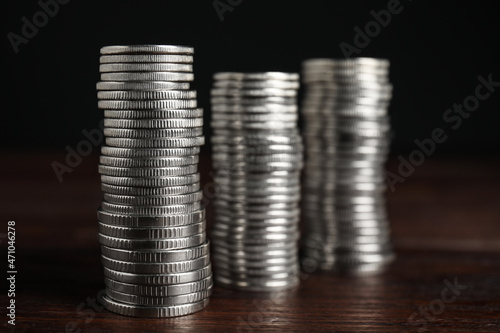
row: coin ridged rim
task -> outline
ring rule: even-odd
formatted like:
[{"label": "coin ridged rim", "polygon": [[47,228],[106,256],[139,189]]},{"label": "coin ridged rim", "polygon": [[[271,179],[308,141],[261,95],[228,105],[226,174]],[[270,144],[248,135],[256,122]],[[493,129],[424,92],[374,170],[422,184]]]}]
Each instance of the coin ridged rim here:
[{"label": "coin ridged rim", "polygon": [[197,136],[199,137],[179,138],[174,138],[154,139],[150,138],[146,139],[124,138],[106,138],[105,141],[108,146],[111,146],[127,148],[180,148],[199,147],[205,144],[205,136]]},{"label": "coin ridged rim", "polygon": [[200,181],[200,173],[194,173],[192,174],[184,175],[180,176],[160,177],[153,177],[149,178],[139,177],[118,177],[105,175],[101,175],[101,182],[107,184],[119,186],[142,187],[162,187],[186,185],[190,185],[196,183]]},{"label": "coin ridged rim", "polygon": [[184,249],[172,250],[126,250],[113,248],[105,246],[101,246],[101,254],[109,258],[120,261],[146,263],[157,263],[181,261],[185,261],[199,258],[208,254],[211,246],[208,240],[199,246]]},{"label": "coin ridged rim", "polygon": [[238,112],[249,113],[247,112],[264,113],[276,112],[280,113],[293,112],[298,112],[298,106],[295,104],[284,105],[274,104],[252,105],[231,104],[226,103],[213,105],[211,107],[212,112]]},{"label": "coin ridged rim", "polygon": [[121,195],[106,193],[104,193],[104,200],[108,202],[119,204],[130,205],[151,205],[155,206],[168,205],[175,205],[189,203],[199,201],[203,198],[203,191],[198,191],[191,193],[177,195],[155,196],[139,196]]},{"label": "coin ridged rim", "polygon": [[141,54],[137,55],[120,54],[118,55],[101,55],[99,60],[100,64],[111,63],[174,63],[193,63],[194,57],[191,55],[164,54]]},{"label": "coin ridged rim", "polygon": [[113,290],[127,294],[138,295],[146,297],[165,297],[176,296],[194,293],[206,290],[207,289],[212,286],[213,282],[212,274],[210,276],[201,280],[177,285],[155,286],[132,284],[125,283],[106,278],[104,280],[106,287]]},{"label": "coin ridged rim", "polygon": [[251,73],[233,72],[218,72],[213,75],[213,80],[240,80],[245,81],[264,80],[262,81],[269,80],[274,80],[295,81],[299,80],[299,73],[277,72],[255,72]]},{"label": "coin ridged rim", "polygon": [[120,72],[193,72],[193,67],[191,64],[159,63],[109,63],[105,64],[101,64],[99,67],[99,73]]},{"label": "coin ridged rim", "polygon": [[304,60],[302,63],[303,66],[315,65],[320,66],[330,65],[341,66],[364,66],[387,67],[390,65],[390,61],[384,58],[364,57],[357,57],[349,59],[325,58],[312,58]]},{"label": "coin ridged rim", "polygon": [[145,109],[149,110],[156,109],[180,109],[197,108],[197,99],[164,99],[160,100],[98,100],[98,108],[104,109],[126,110],[131,109]]},{"label": "coin ridged rim", "polygon": [[234,121],[210,121],[210,126],[215,129],[218,128],[222,128],[245,129],[256,129],[254,130],[263,129],[274,129],[278,128],[282,129],[295,128],[298,126],[296,121],[291,122],[275,121],[262,121],[256,122]]},{"label": "coin ridged rim", "polygon": [[104,119],[104,127],[121,128],[131,128],[129,129],[138,128],[138,129],[145,128],[159,129],[164,128],[190,128],[199,127],[203,126],[203,118],[184,118],[180,119],[145,119],[141,120],[119,119]]},{"label": "coin ridged rim", "polygon": [[182,316],[201,311],[209,304],[209,298],[205,299],[199,302],[188,304],[166,307],[139,306],[122,303],[113,300],[106,295],[103,295],[102,300],[103,306],[110,311],[119,314],[132,317],[166,318]]},{"label": "coin ridged rim", "polygon": [[260,81],[246,81],[227,79],[229,80],[219,80],[213,81],[213,88],[230,89],[267,89],[269,88],[274,89],[299,89],[301,84],[297,81],[270,80]]},{"label": "coin ridged rim", "polygon": [[131,138],[140,139],[145,138],[149,139],[154,138],[176,138],[195,137],[203,135],[203,126],[197,126],[199,127],[183,128],[157,129],[138,129],[116,128],[104,128],[103,132],[106,137]]},{"label": "coin ridged rim", "polygon": [[[100,244],[105,246],[127,250],[139,250],[143,249],[158,250],[174,250],[198,246],[202,244],[206,241],[206,237],[205,233],[187,237],[172,239],[143,240],[139,239],[124,239],[103,235],[99,233],[98,236]],[[143,273],[147,274],[151,273],[160,274],[165,274],[166,272],[150,270],[152,271],[124,271],[131,273]],[[121,271],[123,270],[111,267],[108,268]]]},{"label": "coin ridged rim", "polygon": [[297,122],[299,117],[298,114],[293,113],[285,114],[272,114],[274,113],[267,114],[231,114],[213,113],[211,119],[213,124],[219,121],[226,122],[236,121],[251,122],[267,122],[271,121],[284,122]]},{"label": "coin ridged rim", "polygon": [[160,167],[172,167],[190,165],[199,163],[199,155],[191,155],[179,157],[167,157],[163,158],[159,157],[145,158],[125,158],[102,155],[101,154],[99,162],[104,165],[107,165],[117,167],[147,167],[151,168]]},{"label": "coin ridged rim", "polygon": [[216,105],[221,104],[221,105],[248,106],[273,105],[284,106],[297,105],[297,98],[293,97],[269,96],[257,97],[235,96],[229,96],[211,96],[210,101],[212,105]]},{"label": "coin ridged rim", "polygon": [[130,239],[162,239],[183,238],[193,236],[201,233],[206,230],[206,221],[202,221],[198,223],[181,226],[158,228],[148,227],[144,228],[136,227],[132,228],[110,225],[99,222],[98,227],[101,234],[112,237]]},{"label": "coin ridged rim", "polygon": [[290,89],[268,88],[263,88],[259,89],[255,88],[251,89],[247,88],[218,88],[212,88],[210,92],[212,96],[237,96],[260,97],[272,96],[281,97],[297,97],[298,93],[297,89]]},{"label": "coin ridged rim", "polygon": [[136,206],[120,205],[109,203],[104,200],[101,204],[101,208],[106,211],[117,214],[128,214],[133,215],[148,216],[171,215],[180,214],[184,214],[199,210],[201,207],[201,202],[196,202],[187,204],[179,205],[157,206]]},{"label": "coin ridged rim", "polygon": [[135,91],[97,91],[97,98],[103,100],[161,100],[184,99],[196,99],[197,95],[196,90],[171,90],[149,91]]},{"label": "coin ridged rim", "polygon": [[175,186],[167,187],[153,187],[155,188],[147,187],[119,186],[103,183],[101,184],[101,188],[104,193],[119,195],[136,196],[156,196],[179,195],[191,193],[195,192],[200,191],[200,181],[192,184],[186,185]]},{"label": "coin ridged rim", "polygon": [[135,295],[118,292],[109,288],[106,288],[106,294],[111,298],[121,302],[128,303],[133,305],[154,306],[173,306],[185,304],[191,304],[209,298],[212,292],[212,286],[203,291],[194,293],[175,296],[165,297],[152,297]]},{"label": "coin ridged rim", "polygon": [[139,53],[154,54],[194,54],[194,48],[190,46],[176,45],[147,44],[142,45],[113,45],[105,46],[100,49],[100,53],[104,55],[107,54],[135,54]]},{"label": "coin ridged rim", "polygon": [[203,109],[199,108],[195,109],[182,109],[160,110],[104,110],[104,116],[107,118],[132,119],[154,119],[177,118],[194,118],[203,117]]},{"label": "coin ridged rim", "polygon": [[104,223],[117,226],[130,227],[162,227],[181,226],[200,222],[204,220],[206,216],[205,210],[204,209],[184,214],[160,216],[133,216],[121,214],[116,214],[104,211],[99,208],[97,216],[98,220]]},{"label": "coin ridged rim", "polygon": [[101,261],[103,266],[113,270],[130,273],[145,274],[168,274],[183,273],[200,269],[204,267],[210,263],[210,253],[205,256],[191,260],[163,263],[133,263],[111,259],[101,255]]},{"label": "coin ridged rim", "polygon": [[137,81],[133,82],[123,81],[101,81],[96,84],[96,89],[99,91],[152,91],[175,90],[190,90],[190,82],[154,81]]},{"label": "coin ridged rim", "polygon": [[189,175],[198,172],[198,164],[191,164],[193,165],[180,166],[176,167],[148,168],[137,168],[117,167],[105,165],[98,165],[98,170],[99,174],[117,177],[143,177],[147,178],[154,177],[169,177]]}]

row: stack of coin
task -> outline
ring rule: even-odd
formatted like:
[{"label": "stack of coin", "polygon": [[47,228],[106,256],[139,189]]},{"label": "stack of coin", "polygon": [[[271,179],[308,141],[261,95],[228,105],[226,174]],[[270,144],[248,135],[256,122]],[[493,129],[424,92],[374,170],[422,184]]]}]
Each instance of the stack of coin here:
[{"label": "stack of coin", "polygon": [[214,263],[215,281],[224,286],[251,291],[270,291],[292,288],[298,284],[298,241],[299,233],[298,226],[300,211],[300,174],[302,167],[302,140],[297,126],[298,110],[297,106],[298,74],[277,72],[247,73],[226,72],[214,74],[214,84],[211,93],[212,114],[211,125],[213,129],[212,145],[217,193],[215,201],[215,221],[211,234]]},{"label": "stack of coin", "polygon": [[124,315],[146,317],[169,317],[189,314],[203,309],[207,304],[212,288],[212,277],[206,229],[205,212],[201,205],[202,196],[198,166],[200,146],[204,144],[202,109],[197,108],[196,91],[191,90],[193,51],[192,47],[161,45],[137,45],[133,46],[108,46],[101,49],[100,65],[101,81],[97,84],[99,108],[104,109],[104,126],[105,144],[102,148],[99,168],[104,199],[98,213],[100,242],[106,289],[102,301],[108,310]]},{"label": "stack of coin", "polygon": [[304,137],[306,144],[305,182],[303,197],[303,215],[307,228],[303,243],[304,247],[303,265],[317,265],[323,269],[333,269],[344,272],[365,274],[379,272],[393,259],[390,241],[390,230],[384,201],[385,179],[384,165],[390,148],[390,126],[388,108],[392,93],[392,86],[388,80],[389,61],[381,59],[358,58],[344,60],[322,59],[310,59],[303,62],[303,79],[306,89],[302,110],[305,121]]}]

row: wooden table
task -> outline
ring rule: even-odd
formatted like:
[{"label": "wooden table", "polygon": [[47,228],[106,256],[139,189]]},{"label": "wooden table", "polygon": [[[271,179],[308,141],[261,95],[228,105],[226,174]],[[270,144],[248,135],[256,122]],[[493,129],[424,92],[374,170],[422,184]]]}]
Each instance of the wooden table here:
[{"label": "wooden table", "polygon": [[[479,158],[457,159],[430,158],[388,196],[388,208],[391,219],[397,259],[385,273],[378,276],[359,278],[340,276],[326,272],[305,274],[298,289],[274,295],[248,293],[216,287],[207,309],[192,315],[170,319],[145,319],[124,317],[105,311],[95,300],[103,285],[103,274],[100,262],[95,213],[101,199],[96,153],[87,157],[70,173],[65,174],[60,184],[50,166],[53,161],[64,163],[64,154],[33,153],[29,154],[2,153],[1,189],[0,193],[2,233],[6,233],[8,220],[16,221],[16,326],[7,325],[7,317],[3,314],[0,326],[4,332],[148,332],[192,331],[197,332],[259,332],[263,331],[294,332],[415,332],[424,327],[430,332],[500,332],[500,160]],[[204,158],[201,166],[204,183],[211,182],[209,160]],[[7,301],[6,286],[2,288],[1,305],[4,314]],[[387,169],[395,172],[398,164],[392,160]],[[2,237],[2,251],[6,252],[6,239]],[[4,254],[3,271],[7,267]]]}]

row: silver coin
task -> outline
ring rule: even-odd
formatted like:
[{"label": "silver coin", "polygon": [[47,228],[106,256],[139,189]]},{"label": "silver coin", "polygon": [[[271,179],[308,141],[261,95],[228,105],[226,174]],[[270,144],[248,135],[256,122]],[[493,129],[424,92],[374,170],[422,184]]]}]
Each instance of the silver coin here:
[{"label": "silver coin", "polygon": [[203,117],[203,109],[189,109],[167,110],[104,110],[104,116],[107,118],[132,119],[154,119],[177,118],[192,118]]},{"label": "silver coin", "polygon": [[101,80],[104,81],[124,82],[139,81],[167,81],[171,82],[182,81],[194,81],[194,73],[176,72],[113,72],[111,73],[101,73]]},{"label": "silver coin", "polygon": [[106,46],[101,48],[101,54],[138,54],[142,53],[151,54],[194,54],[194,48],[189,46],[169,45],[113,45],[111,46]]},{"label": "silver coin", "polygon": [[211,96],[238,96],[261,97],[269,96],[286,97],[297,97],[297,89],[281,89],[273,88],[251,89],[217,88],[211,89]]},{"label": "silver coin", "polygon": [[212,275],[212,270],[211,263],[200,269],[183,273],[163,274],[136,274],[117,271],[104,267],[104,276],[113,280],[125,283],[153,286],[160,286],[180,284],[193,282],[202,280]]},{"label": "silver coin", "polygon": [[298,81],[269,80],[261,81],[252,81],[230,80],[217,80],[212,83],[215,88],[236,89],[234,88],[245,89],[297,89],[301,86]]},{"label": "silver coin", "polygon": [[242,226],[262,226],[264,227],[278,225],[289,225],[298,223],[299,219],[299,216],[288,217],[284,217],[261,219],[235,218],[222,214],[216,214],[215,219],[215,223],[223,223],[227,225]]},{"label": "silver coin", "polygon": [[282,280],[265,278],[255,279],[248,279],[244,280],[240,279],[232,279],[218,274],[215,278],[217,284],[218,284],[238,289],[257,292],[264,292],[285,290],[292,289],[298,286],[299,282],[299,277],[287,279]]},{"label": "silver coin", "polygon": [[101,209],[98,210],[97,219],[104,223],[117,226],[130,227],[165,227],[180,226],[198,223],[204,220],[206,215],[204,209],[184,214],[160,216],[135,216],[110,213]]},{"label": "silver coin", "polygon": [[154,264],[156,263],[132,263],[124,261],[120,261],[101,256],[101,261],[104,267],[106,267],[112,270],[120,271],[129,273],[144,274],[167,274],[182,273],[201,269],[210,263],[210,255],[191,260]]},{"label": "silver coin", "polygon": [[[172,239],[145,240],[139,239],[122,239],[99,234],[98,237],[100,244],[106,246],[121,249],[139,250],[146,249],[163,250],[180,249],[198,246],[202,244],[206,241],[205,232],[194,236]],[[117,265],[113,266],[105,265],[107,267],[114,270],[123,271],[131,273],[139,273],[150,274],[148,273],[162,274],[169,273],[166,271],[161,271],[161,269],[155,266],[147,267],[151,264],[144,264],[135,268],[134,267],[128,268],[130,269],[125,271],[123,267],[129,267],[130,263],[120,261]],[[189,261],[181,262],[180,267],[184,264],[188,265],[193,261]],[[186,271],[202,268],[201,267],[197,268],[186,269]],[[137,268],[140,271],[133,270]]]},{"label": "silver coin", "polygon": [[175,148],[198,147],[204,145],[205,141],[204,136],[197,136],[199,137],[181,138],[175,138],[153,139],[150,138],[146,139],[124,138],[106,138],[105,141],[107,145],[111,146],[127,148]]},{"label": "silver coin", "polygon": [[158,138],[176,138],[191,137],[195,137],[203,135],[203,127],[184,128],[158,129],[134,129],[112,128],[104,128],[104,135],[107,137],[130,138],[145,138],[149,139]]},{"label": "silver coin", "polygon": [[97,95],[98,99],[107,100],[159,100],[182,99],[196,99],[196,90],[164,90],[162,91],[98,91]]},{"label": "silver coin", "polygon": [[121,204],[128,205],[150,205],[154,206],[169,205],[175,205],[195,202],[201,200],[203,196],[203,192],[200,191],[192,193],[178,195],[158,196],[138,196],[120,195],[114,194],[104,193],[104,200],[111,203]]},{"label": "silver coin", "polygon": [[138,91],[179,90],[186,90],[190,89],[190,82],[178,82],[156,81],[129,82],[108,81],[101,81],[96,84],[97,91],[106,91],[110,90],[121,91]]},{"label": "silver coin", "polygon": [[220,72],[213,75],[214,80],[241,80],[245,81],[250,80],[250,81],[257,80],[274,80],[297,81],[299,78],[299,74],[295,73],[275,72],[265,72],[249,73],[227,72]]},{"label": "silver coin", "polygon": [[210,124],[212,128],[223,128],[246,129],[274,129],[278,128],[283,129],[293,128],[297,126],[295,122],[270,121],[251,122],[239,121],[212,121]]},{"label": "silver coin", "polygon": [[236,104],[230,105],[226,103],[222,104],[212,105],[211,108],[212,112],[228,112],[235,113],[233,112],[252,113],[271,113],[275,112],[280,113],[293,113],[298,111],[297,105],[289,104],[288,105],[282,104],[274,104],[252,105],[244,105]]},{"label": "silver coin", "polygon": [[268,258],[262,258],[250,260],[246,258],[238,258],[230,257],[226,255],[222,255],[218,253],[214,253],[213,257],[215,262],[216,262],[215,266],[217,266],[219,262],[225,264],[240,266],[247,268],[277,267],[291,265],[297,265],[298,261],[298,255],[290,255],[282,257]]},{"label": "silver coin", "polygon": [[200,292],[206,290],[212,286],[212,276],[211,276],[199,281],[176,285],[158,286],[149,286],[133,284],[129,284],[105,278],[104,282],[107,288],[119,292],[127,294],[138,295],[148,297],[166,297],[182,295]]},{"label": "silver coin", "polygon": [[271,122],[275,121],[286,122],[298,122],[298,114],[276,114],[270,113],[272,114],[230,114],[214,113],[211,118],[213,123],[217,123],[218,121],[227,122],[233,121],[254,122]]},{"label": "silver coin", "polygon": [[105,175],[117,177],[163,177],[180,176],[193,174],[198,171],[198,166],[195,164],[191,165],[175,167],[155,168],[126,168],[103,165],[98,165],[98,171],[101,175]]},{"label": "silver coin", "polygon": [[186,185],[166,187],[156,187],[158,188],[143,187],[118,186],[102,183],[101,188],[104,193],[119,195],[140,196],[156,196],[175,195],[179,195],[183,194],[192,193],[200,190],[200,184],[201,183],[197,182],[192,184]]},{"label": "silver coin", "polygon": [[111,213],[127,215],[154,216],[184,214],[199,210],[201,207],[201,202],[196,202],[188,204],[179,205],[157,206],[133,206],[112,204],[107,202],[103,201],[101,205],[102,209]]},{"label": "silver coin", "polygon": [[120,302],[136,305],[151,306],[175,306],[185,304],[189,304],[197,302],[202,301],[207,298],[211,295],[212,288],[211,286],[203,291],[189,294],[166,297],[157,297],[141,296],[129,294],[122,293],[106,287],[106,294],[113,299]]},{"label": "silver coin", "polygon": [[136,317],[165,318],[167,318],[188,315],[202,310],[207,306],[209,302],[208,298],[198,302],[172,306],[139,306],[118,302],[110,298],[106,295],[103,295],[102,300],[103,306],[110,311],[116,313],[127,316]]},{"label": "silver coin", "polygon": [[117,167],[129,167],[136,168],[143,167],[147,168],[164,167],[173,167],[189,165],[198,164],[199,160],[198,155],[185,156],[179,157],[171,157],[135,158],[124,158],[101,155],[99,160],[101,164],[106,165]]},{"label": "silver coin", "polygon": [[206,221],[201,221],[201,222],[194,224],[184,226],[180,226],[161,228],[154,228],[150,227],[144,228],[132,228],[109,225],[99,222],[99,232],[104,235],[117,238],[136,239],[162,239],[181,238],[193,236],[204,232],[206,227]]},{"label": "silver coin", "polygon": [[192,72],[194,67],[190,64],[162,63],[110,63],[108,64],[103,64],[99,66],[99,72],[103,73],[108,72]]},{"label": "silver coin", "polygon": [[122,54],[118,55],[102,55],[100,58],[100,64],[111,63],[174,63],[193,63],[193,57],[192,55],[152,54]]},{"label": "silver coin", "polygon": [[141,109],[180,109],[195,108],[197,107],[197,103],[196,99],[164,99],[160,100],[98,100],[98,107],[101,109],[113,109],[118,110]]},{"label": "silver coin", "polygon": [[121,177],[117,177],[105,175],[101,175],[101,182],[107,184],[119,186],[126,186],[149,187],[158,187],[173,186],[190,185],[196,183],[200,181],[200,177],[199,173],[186,175],[166,177],[146,178]]},{"label": "silver coin", "polygon": [[209,252],[210,243],[208,241],[199,246],[185,249],[173,250],[144,250],[132,251],[112,248],[104,246],[101,246],[101,253],[106,257],[120,261],[150,263],[159,263],[191,260],[206,256]]},{"label": "silver coin", "polygon": [[183,119],[119,119],[104,119],[104,127],[123,128],[147,128],[151,129],[170,128],[188,128],[199,127],[203,126],[203,118],[187,118]]},{"label": "silver coin", "polygon": [[272,105],[284,106],[291,105],[296,105],[296,98],[275,96],[259,97],[232,96],[231,96],[212,96],[210,100],[212,105],[216,105],[221,104],[221,105],[238,106],[256,106],[269,104]]}]

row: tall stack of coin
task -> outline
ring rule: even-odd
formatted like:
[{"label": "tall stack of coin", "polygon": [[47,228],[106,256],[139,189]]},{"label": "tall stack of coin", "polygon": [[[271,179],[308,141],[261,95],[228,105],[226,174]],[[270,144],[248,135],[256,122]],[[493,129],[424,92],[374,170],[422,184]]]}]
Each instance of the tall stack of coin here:
[{"label": "tall stack of coin", "polygon": [[99,169],[104,199],[98,212],[99,236],[105,279],[106,291],[102,301],[108,310],[124,315],[146,317],[168,317],[184,315],[201,310],[207,305],[212,288],[212,278],[204,210],[201,205],[200,177],[198,169],[200,146],[204,144],[202,110],[197,108],[196,91],[190,89],[190,83],[194,78],[192,73],[193,51],[192,47],[161,45],[136,45],[132,46],[108,46],[101,49],[100,67],[101,81],[97,84],[99,108],[104,109],[104,126],[105,144],[102,148]]},{"label": "tall stack of coin", "polygon": [[379,272],[393,257],[390,241],[390,230],[384,201],[385,179],[384,165],[390,148],[390,126],[388,108],[392,93],[392,86],[388,79],[389,61],[370,57],[344,60],[322,59],[310,59],[303,62],[303,80],[307,88],[302,110],[306,123],[305,129],[306,153],[305,179],[303,209],[307,232],[304,242],[305,256],[303,264],[310,265],[312,260],[317,262],[320,268],[360,274]]},{"label": "tall stack of coin", "polygon": [[269,291],[292,288],[298,284],[298,256],[300,181],[300,174],[302,167],[302,141],[297,125],[298,114],[296,97],[299,84],[299,74],[278,72],[246,73],[227,72],[214,74],[214,84],[211,93],[213,134],[212,138],[213,162],[218,192],[215,201],[215,221],[211,234],[216,282],[224,286],[251,291]]}]

